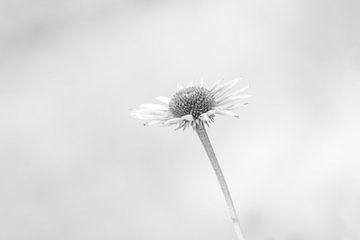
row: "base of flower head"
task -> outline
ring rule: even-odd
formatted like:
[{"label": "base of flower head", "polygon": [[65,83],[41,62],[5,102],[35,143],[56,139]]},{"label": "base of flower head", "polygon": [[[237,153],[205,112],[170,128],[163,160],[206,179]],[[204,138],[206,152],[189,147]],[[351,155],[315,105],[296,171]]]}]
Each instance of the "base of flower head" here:
[{"label": "base of flower head", "polygon": [[183,131],[187,129],[187,128],[191,126],[194,130],[195,130],[201,126],[202,127],[206,126],[205,125],[209,127],[212,122],[213,124],[215,115],[211,115],[210,117],[203,115],[197,119],[187,120],[182,121],[184,122],[179,123],[178,127],[174,130],[177,130],[182,129]]},{"label": "base of flower head", "polygon": [[174,130],[182,129],[184,130],[191,126],[194,129],[198,127],[200,125],[204,126],[204,125],[208,126],[212,123],[214,122],[215,115],[218,111],[213,109],[214,110],[210,110],[205,113],[201,114],[198,118],[194,118],[193,115],[189,114],[178,118],[173,118],[165,122],[164,121],[164,126],[177,125],[179,126]]}]

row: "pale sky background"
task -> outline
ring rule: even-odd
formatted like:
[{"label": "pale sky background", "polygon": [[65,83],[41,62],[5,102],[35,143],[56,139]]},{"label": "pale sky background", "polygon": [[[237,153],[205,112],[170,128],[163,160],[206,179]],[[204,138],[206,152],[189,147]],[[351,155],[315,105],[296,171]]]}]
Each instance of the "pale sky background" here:
[{"label": "pale sky background", "polygon": [[153,103],[157,95],[172,96],[177,84],[204,78],[208,86],[220,78],[227,80],[243,76],[243,84],[250,84],[250,104],[239,110],[240,119],[218,118],[208,131],[230,187],[247,240],[360,240],[360,14],[360,1],[281,0],[275,1],[185,1],[45,0],[1,0],[0,8],[0,239],[9,240],[201,240],[236,239],[218,183],[199,140],[193,131],[174,131],[170,128],[143,128],[141,121],[129,117],[129,109],[143,103]]}]

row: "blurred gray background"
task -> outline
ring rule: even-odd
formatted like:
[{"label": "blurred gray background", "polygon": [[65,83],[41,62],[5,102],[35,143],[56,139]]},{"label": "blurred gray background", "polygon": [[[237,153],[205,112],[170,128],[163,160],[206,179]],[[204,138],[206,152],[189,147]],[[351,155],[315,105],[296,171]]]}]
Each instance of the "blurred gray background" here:
[{"label": "blurred gray background", "polygon": [[170,128],[143,127],[141,121],[129,117],[129,109],[143,103],[153,103],[158,95],[170,96],[175,92],[176,84],[204,78],[208,86],[221,77],[228,80],[241,76],[251,87],[250,104],[240,110],[240,119],[218,118],[208,131],[229,184],[247,240],[360,240],[360,111],[360,1],[291,0],[219,1],[186,1],[44,0],[7,0],[0,3],[0,239],[9,240],[96,240],[100,239],[113,240],[199,240],[236,239],[218,183],[199,140],[193,131],[174,131]]}]

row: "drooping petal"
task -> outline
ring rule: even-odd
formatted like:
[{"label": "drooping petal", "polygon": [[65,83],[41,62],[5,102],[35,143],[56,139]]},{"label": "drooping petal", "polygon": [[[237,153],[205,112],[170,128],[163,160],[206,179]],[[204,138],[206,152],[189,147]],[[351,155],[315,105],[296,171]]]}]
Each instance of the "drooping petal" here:
[{"label": "drooping petal", "polygon": [[187,122],[186,121],[182,121],[180,122],[179,123],[179,124],[177,128],[174,130],[177,130],[183,128],[184,131],[186,128]]},{"label": "drooping petal", "polygon": [[173,118],[169,120],[164,123],[165,125],[169,125],[176,124],[184,120],[180,118]]},{"label": "drooping petal", "polygon": [[153,109],[162,110],[168,110],[168,107],[163,105],[157,104],[141,104],[140,107],[141,108]]},{"label": "drooping petal", "polygon": [[208,127],[210,122],[211,124],[211,120],[206,113],[204,113],[200,115],[199,118],[202,122],[204,122]]},{"label": "drooping petal", "polygon": [[160,110],[154,109],[137,109],[132,111],[134,113],[135,113],[147,115],[159,115],[163,116],[170,115],[169,111]]},{"label": "drooping petal", "polygon": [[190,121],[190,122],[194,120],[194,117],[190,114],[180,117],[184,120]]},{"label": "drooping petal", "polygon": [[208,115],[205,113],[204,113],[200,115],[199,118],[205,120],[203,121],[208,121],[209,119]]},{"label": "drooping petal", "polygon": [[148,122],[143,125],[149,126],[153,126],[162,125],[164,124],[164,121],[154,120],[149,122]]},{"label": "drooping petal", "polygon": [[228,116],[239,117],[239,115],[231,111],[225,110],[217,110],[217,114]]},{"label": "drooping petal", "polygon": [[189,127],[190,123],[189,122],[185,122],[183,127],[183,131],[184,131]]},{"label": "drooping petal", "polygon": [[168,119],[170,117],[166,115],[153,114],[149,113],[133,112],[133,113],[129,114],[133,117],[143,120],[148,120],[146,121],[153,120],[164,120],[164,121]]}]

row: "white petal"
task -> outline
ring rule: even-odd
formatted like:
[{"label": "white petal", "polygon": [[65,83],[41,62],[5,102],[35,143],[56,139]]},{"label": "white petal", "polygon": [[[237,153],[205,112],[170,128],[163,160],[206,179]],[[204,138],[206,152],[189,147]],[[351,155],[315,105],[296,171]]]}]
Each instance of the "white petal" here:
[{"label": "white petal", "polygon": [[239,101],[240,100],[236,99],[234,100],[230,100],[216,103],[216,108],[220,108],[224,109],[228,107],[227,106],[233,105]]},{"label": "white petal", "polygon": [[168,114],[159,113],[153,112],[133,112],[135,113],[131,113],[135,116],[135,115],[138,116],[148,117],[159,118],[163,118],[172,117]]},{"label": "white petal", "polygon": [[209,123],[207,122],[211,122],[211,121],[207,114],[205,113],[202,114],[198,117],[204,122],[207,124]]},{"label": "white petal", "polygon": [[141,104],[140,107],[141,108],[153,109],[162,110],[168,110],[168,107],[163,105],[157,104]]},{"label": "white petal", "polygon": [[232,80],[227,82],[218,87],[218,89],[214,90],[213,93],[216,98],[223,96],[225,93],[231,90],[232,90],[233,87],[238,83],[239,79],[234,79]]},{"label": "white petal", "polygon": [[189,122],[184,121],[180,122],[179,123],[179,124],[177,128],[174,129],[177,130],[181,128],[183,128],[183,130],[185,130],[188,123]]},{"label": "white petal", "polygon": [[223,84],[223,87],[226,89],[231,88],[237,84],[241,79],[240,78],[236,78],[236,79],[231,80]]},{"label": "white petal", "polygon": [[[220,103],[228,98],[233,97],[241,96],[239,95],[248,88],[250,87],[248,86],[246,86],[228,95],[223,95],[230,90],[232,89],[227,90],[227,91],[220,95],[216,96],[217,99],[214,100],[218,103]],[[241,95],[244,96],[252,96],[250,95]]]},{"label": "white petal", "polygon": [[204,83],[204,79],[202,78],[200,78],[200,87],[203,87]]},{"label": "white petal", "polygon": [[184,132],[189,126],[190,125],[189,122],[185,122],[183,129]]},{"label": "white petal", "polygon": [[163,111],[154,109],[133,109],[135,110],[131,110],[131,116],[140,117],[147,117],[164,118],[168,118],[172,116],[172,114],[171,113],[167,111]]},{"label": "white petal", "polygon": [[222,97],[216,98],[215,100],[216,104],[219,104],[225,100],[226,100],[230,97],[228,96],[224,96]]},{"label": "white petal", "polygon": [[159,115],[167,115],[171,114],[167,111],[155,109],[135,109],[137,110],[133,110],[132,112],[142,114]]},{"label": "white petal", "polygon": [[205,114],[201,114],[199,117],[200,120],[208,126],[210,125],[208,124],[212,122],[211,121],[209,117]]},{"label": "white petal", "polygon": [[139,119],[148,121],[153,120],[161,120],[165,121],[169,119],[169,117],[165,116],[148,115],[139,114],[136,114],[132,115],[132,116]]},{"label": "white petal", "polygon": [[238,94],[243,92],[249,88],[248,84],[247,86],[245,86],[242,88],[232,93],[231,95],[238,95]]},{"label": "white petal", "polygon": [[169,109],[152,108],[145,107],[140,107],[140,108],[132,110],[132,111],[136,112],[134,111],[139,112],[153,112],[168,113],[169,111]]},{"label": "white petal", "polygon": [[236,99],[240,99],[252,97],[252,95],[248,94],[244,95],[238,95],[230,98]]},{"label": "white petal", "polygon": [[231,111],[225,110],[217,110],[217,113],[221,115],[231,116],[235,117],[239,117],[239,115]]},{"label": "white petal", "polygon": [[170,98],[161,96],[156,97],[157,100],[167,105],[169,104],[170,100]]},{"label": "white petal", "polygon": [[184,87],[180,84],[177,84],[177,91],[184,89],[182,88]]},{"label": "white petal", "polygon": [[218,80],[210,87],[210,91],[212,91],[216,89],[222,80],[221,78],[220,80]]},{"label": "white petal", "polygon": [[159,116],[153,116],[138,114],[134,114],[130,115],[132,116],[139,119],[147,121],[160,120],[165,120],[166,118]]},{"label": "white petal", "polygon": [[208,119],[208,117],[206,113],[202,113],[199,117],[200,119],[204,119],[204,120]]},{"label": "white petal", "polygon": [[164,123],[166,125],[170,125],[178,123],[184,120],[180,118],[173,118],[169,120]]},{"label": "white petal", "polygon": [[236,81],[231,84],[224,87],[217,92],[214,96],[216,100],[216,101],[220,101],[228,97],[237,95],[243,91],[245,90],[243,89],[241,89],[232,93],[228,94],[227,93],[233,90],[238,81]]},{"label": "white petal", "polygon": [[247,98],[252,96],[250,95],[237,95],[239,96],[235,96],[229,97],[227,98],[222,101],[217,102],[216,105],[217,107],[236,102],[240,99],[242,99]]},{"label": "white petal", "polygon": [[243,98],[247,98],[245,97],[239,97],[241,96],[245,96],[243,95],[226,95],[228,96],[224,96],[215,100],[217,105],[218,104],[219,104],[225,101],[227,101],[230,100],[228,101],[237,100]]},{"label": "white petal", "polygon": [[217,111],[213,109],[208,111],[205,113],[209,118],[212,114],[213,116],[216,112]]},{"label": "white petal", "polygon": [[144,124],[147,126],[163,125],[164,123],[164,121],[154,120],[156,121],[151,121]]},{"label": "white petal", "polygon": [[233,110],[238,108],[242,106],[243,105],[233,104],[222,108],[220,106],[220,109],[227,110]]}]

